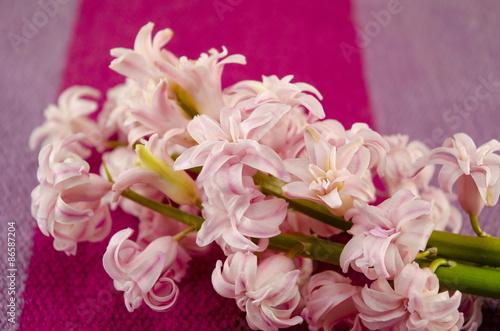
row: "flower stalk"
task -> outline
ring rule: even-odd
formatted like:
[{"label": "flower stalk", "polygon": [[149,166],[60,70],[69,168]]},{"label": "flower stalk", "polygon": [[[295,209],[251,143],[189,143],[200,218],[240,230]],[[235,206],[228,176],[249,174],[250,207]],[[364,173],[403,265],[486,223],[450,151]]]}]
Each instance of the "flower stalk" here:
[{"label": "flower stalk", "polygon": [[[488,265],[500,265],[500,255],[491,253],[491,248],[500,251],[500,240],[493,238],[484,238],[459,235],[438,231],[434,231],[428,246],[435,246],[439,244],[442,248],[438,249],[439,259],[446,262],[434,270],[440,281],[441,288],[452,291],[459,290],[464,293],[500,299],[500,271],[492,268],[471,265],[461,262],[443,259],[442,256],[463,254],[461,260],[472,259],[476,256],[476,262]],[[279,252],[288,253],[292,251],[294,255],[339,266],[339,258],[345,245],[313,236],[283,233],[269,239],[269,249]],[[122,196],[161,214],[193,227],[198,231],[205,219],[198,216],[187,213],[176,208],[147,198],[128,189],[123,192]],[[435,259],[431,261],[423,259],[417,259],[420,267],[430,267]],[[298,206],[302,202],[296,202]]]},{"label": "flower stalk", "polygon": [[[491,236],[485,237],[476,237],[440,231],[433,231],[428,242],[427,248],[436,247],[439,256],[485,265],[494,266],[500,266],[500,239]],[[324,223],[345,231],[351,228],[351,223],[330,213],[326,207],[317,203],[308,200],[294,199],[290,199],[284,196],[281,188],[285,183],[277,178],[260,173],[257,173],[254,177],[254,181],[265,194],[275,196],[286,200],[293,209],[318,220]]]},{"label": "flower stalk", "polygon": [[163,215],[181,222],[190,226],[194,226],[195,230],[199,230],[204,220],[201,217],[184,212],[176,208],[156,201],[143,196],[129,189],[125,189],[121,195],[141,205],[157,212]]}]

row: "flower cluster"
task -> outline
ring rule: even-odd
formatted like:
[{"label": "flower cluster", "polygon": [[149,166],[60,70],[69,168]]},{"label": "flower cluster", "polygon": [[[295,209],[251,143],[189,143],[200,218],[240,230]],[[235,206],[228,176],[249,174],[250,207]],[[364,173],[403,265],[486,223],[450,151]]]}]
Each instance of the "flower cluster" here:
[{"label": "flower cluster", "polygon": [[[169,28],[153,34],[154,25],[150,22],[138,32],[133,49],[115,48],[110,68],[125,77],[124,83],[109,90],[96,121],[88,115],[97,110],[100,93],[90,87],[74,86],[63,92],[57,104],[47,107],[45,123],[34,131],[30,140],[31,148],[43,144],[39,156],[38,185],[32,192],[32,213],[44,235],[54,237],[54,248],[75,255],[79,241],[102,241],[111,233],[111,209],[120,208],[138,219],[136,229],[125,228],[112,235],[102,261],[117,290],[123,291],[126,308],[131,312],[144,302],[156,311],[168,311],[182,292],[180,282],[187,273],[191,256],[204,254],[210,245],[219,245],[227,260],[218,261],[212,274],[213,289],[221,296],[235,300],[252,329],[273,330],[307,322],[311,330],[353,329],[358,330],[443,330],[474,329],[481,323],[480,301],[456,291],[441,290],[436,272],[437,265],[453,265],[427,244],[435,230],[461,231],[462,214],[454,204],[453,185],[457,183],[458,202],[480,234],[477,218],[484,206],[495,206],[500,195],[500,142],[493,140],[477,148],[471,137],[461,132],[434,150],[417,141],[410,141],[408,136],[383,136],[361,122],[346,129],[339,121],[325,118],[320,93],[310,84],[293,82],[293,77],[263,76],[261,81],[244,80],[224,89],[220,81],[226,64],[245,64],[245,56],[212,49],[195,60],[176,56],[165,48],[173,34]],[[312,259],[336,264],[341,268],[314,273]],[[91,172],[87,158],[98,153],[103,160],[98,172]],[[440,187],[431,185],[437,165],[441,165],[438,175]],[[342,247],[337,256],[332,247]]]}]

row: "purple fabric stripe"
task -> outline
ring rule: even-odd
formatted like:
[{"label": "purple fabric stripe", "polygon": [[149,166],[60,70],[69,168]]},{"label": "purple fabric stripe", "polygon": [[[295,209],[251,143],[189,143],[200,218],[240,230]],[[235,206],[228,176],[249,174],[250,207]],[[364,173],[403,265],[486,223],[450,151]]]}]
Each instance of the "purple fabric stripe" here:
[{"label": "purple fabric stripe", "polygon": [[[354,54],[363,57],[366,81],[376,127],[383,134],[408,133],[412,139],[421,139],[433,148],[440,145],[445,138],[459,132],[467,132],[479,145],[493,138],[500,140],[498,126],[500,122],[500,63],[497,58],[500,53],[500,42],[498,35],[500,24],[497,14],[500,9],[500,2],[482,0],[480,4],[462,1],[423,2],[407,0],[398,1],[388,0],[368,1],[354,0],[359,45]],[[497,224],[499,207],[482,211],[480,219],[483,229],[496,236],[500,236],[500,228]],[[484,328],[498,328],[500,305],[491,301],[483,310],[485,319]],[[473,233],[464,216],[464,233]]]},{"label": "purple fabric stripe", "polygon": [[30,193],[36,184],[37,154],[28,149],[28,137],[33,128],[41,123],[44,105],[55,100],[58,92],[69,39],[79,1],[55,0],[42,0],[38,1],[4,1],[0,3],[0,56],[2,63],[0,70],[0,98],[2,102],[2,109],[0,113],[0,195],[1,199],[0,208],[0,299],[1,307],[0,330],[17,329],[18,325],[10,323],[6,318],[6,305],[11,296],[7,291],[7,222],[15,221],[16,236],[15,287],[16,322],[20,318],[23,303],[22,298],[31,253],[32,239],[35,222],[30,214]]},{"label": "purple fabric stripe", "polygon": [[[358,35],[366,45],[362,50],[366,71],[366,78],[377,127],[383,134],[408,133],[412,139],[421,139],[433,148],[440,145],[445,138],[459,132],[468,133],[479,145],[493,138],[500,139],[498,128],[500,121],[500,64],[498,57],[500,46],[497,36],[500,24],[495,15],[500,8],[500,2],[483,2],[481,7],[464,2],[422,3],[402,0],[397,8],[389,6],[395,1],[375,1],[371,2],[357,1],[357,13]],[[494,235],[500,235],[500,227],[494,226],[493,214],[489,213],[482,221]]]}]

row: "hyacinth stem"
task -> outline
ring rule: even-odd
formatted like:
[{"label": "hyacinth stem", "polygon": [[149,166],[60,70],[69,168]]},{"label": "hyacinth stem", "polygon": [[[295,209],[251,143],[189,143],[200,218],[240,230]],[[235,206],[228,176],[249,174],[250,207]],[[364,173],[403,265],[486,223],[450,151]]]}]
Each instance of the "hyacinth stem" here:
[{"label": "hyacinth stem", "polygon": [[482,229],[479,224],[478,216],[471,213],[469,213],[469,217],[471,225],[475,233],[480,237],[490,237],[490,235],[482,230]]},{"label": "hyacinth stem", "polygon": [[436,247],[438,251],[438,255],[443,257],[485,265],[500,267],[500,239],[492,237],[477,237],[451,233],[440,231],[433,231],[428,242],[428,247]]},{"label": "hyacinth stem", "polygon": [[182,240],[185,236],[192,232],[196,231],[196,227],[193,225],[190,226],[177,234],[173,237],[174,239],[174,240],[178,241]]},{"label": "hyacinth stem", "polygon": [[[496,238],[489,236],[474,237],[440,231],[433,231],[427,245],[428,248],[436,248],[439,256],[485,265],[496,266],[500,267],[500,238]],[[286,183],[274,177],[259,172],[253,177],[255,183],[261,190],[264,194],[278,197],[287,201],[293,209],[334,227],[346,231],[353,225],[345,220],[341,217],[334,216],[324,205],[307,200],[285,198],[281,188]]]},{"label": "hyacinth stem", "polygon": [[428,267],[430,270],[435,273],[437,269],[441,266],[452,266],[455,264],[450,262],[450,261],[443,258],[439,258],[434,260],[428,265]]},{"label": "hyacinth stem", "polygon": [[340,255],[345,245],[334,242],[315,237],[302,235],[288,234],[284,234],[284,233],[269,239],[269,244],[268,248],[272,250],[289,254],[291,252],[293,252],[293,256],[299,256],[312,259],[330,264],[339,265]]},{"label": "hyacinth stem", "polygon": [[143,196],[127,188],[121,195],[141,205],[157,212],[163,215],[181,222],[188,225],[193,226],[195,230],[199,230],[204,219],[201,217],[184,212],[176,208],[156,201]]},{"label": "hyacinth stem", "polygon": [[[440,288],[444,290],[449,290],[451,291],[458,290],[465,293],[498,299],[500,299],[500,271],[484,267],[479,267],[453,261],[447,261],[447,266],[443,265],[436,269],[434,273],[438,276],[440,283]],[[433,262],[417,260],[421,268],[428,267]]]},{"label": "hyacinth stem", "polygon": [[[449,255],[474,255],[474,252],[487,252],[480,248],[480,241],[484,244],[491,240],[500,251],[500,245],[495,237],[484,238],[455,235],[449,236],[446,232],[435,231],[432,236],[434,242],[445,243],[444,249],[438,249],[439,260],[443,260],[447,263],[439,263],[442,267],[436,268],[435,272],[443,289],[454,290],[459,290],[465,293],[500,299],[500,271],[492,268],[474,266],[443,259],[444,253],[450,253],[456,248],[460,252]],[[281,234],[269,239],[269,249],[276,251],[312,259],[339,266],[339,258],[345,245],[312,236],[293,234]],[[203,222],[204,218],[181,211],[176,208],[150,199],[127,189],[121,195],[139,204],[166,216],[191,226],[189,232],[193,229],[198,230]],[[417,260],[421,267],[428,267],[433,261]],[[479,256],[480,260],[491,261],[490,256]],[[496,259],[500,264],[500,258],[497,253]],[[460,260],[464,260],[463,256]]]}]

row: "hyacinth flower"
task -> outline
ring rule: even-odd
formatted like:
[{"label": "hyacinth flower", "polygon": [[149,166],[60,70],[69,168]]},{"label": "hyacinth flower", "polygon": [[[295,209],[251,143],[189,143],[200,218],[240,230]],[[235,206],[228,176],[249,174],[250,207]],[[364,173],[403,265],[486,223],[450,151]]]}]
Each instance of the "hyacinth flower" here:
[{"label": "hyacinth flower", "polygon": [[147,90],[159,84],[161,80],[169,81],[168,96],[178,104],[187,116],[192,117],[198,114],[206,114],[218,120],[220,111],[224,106],[221,79],[222,73],[225,65],[230,63],[241,64],[246,64],[245,56],[237,54],[228,56],[228,52],[226,48],[221,52],[211,48],[207,54],[203,52],[197,60],[191,60],[184,56],[179,58],[163,48],[173,36],[172,30],[168,29],[161,30],[152,38],[153,23],[149,23],[141,28],[135,40],[134,49],[114,48],[110,53],[117,58],[111,62],[110,68],[127,77],[136,80],[142,88]]},{"label": "hyacinth flower", "polygon": [[413,164],[419,159],[429,154],[431,150],[420,141],[409,141],[409,136],[405,135],[395,135],[384,137],[389,144],[390,148],[387,158],[385,171],[380,176],[386,190],[388,197],[401,189],[405,189],[409,190],[417,196],[421,190],[427,189],[434,173],[434,165],[427,166],[420,171],[416,176],[410,177]]},{"label": "hyacinth flower", "polygon": [[358,141],[362,141],[361,150],[367,150],[369,153],[369,163],[368,168],[381,175],[385,170],[386,158],[390,148],[388,142],[378,133],[373,130],[365,123],[354,123],[351,128],[347,131],[339,121],[331,119],[326,119],[326,120],[314,122],[311,125],[330,145],[339,148],[350,142]]},{"label": "hyacinth flower", "polygon": [[222,108],[219,122],[206,115],[196,116],[188,125],[188,132],[198,144],[183,152],[174,163],[174,169],[178,170],[204,166],[197,180],[203,181],[218,171],[220,167],[231,160],[233,163],[237,161],[251,168],[270,174],[283,180],[288,180],[289,176],[285,169],[284,163],[277,153],[267,146],[259,144],[259,140],[269,131],[290,108],[286,105],[277,106],[265,104],[257,108],[247,119],[243,120],[239,109]]},{"label": "hyacinth flower", "polygon": [[321,203],[327,206],[334,215],[341,216],[352,207],[354,200],[366,202],[372,201],[375,196],[375,190],[373,184],[367,179],[367,173],[370,160],[369,151],[361,148],[364,140],[349,142],[340,147],[331,146],[324,137],[311,127],[305,127],[305,139],[307,158],[291,159],[285,160],[287,170],[299,179],[283,186],[282,190],[287,197],[298,199],[306,199]]},{"label": "hyacinth flower", "polygon": [[491,207],[495,205],[498,201],[500,193],[500,155],[495,153],[500,151],[500,142],[494,139],[477,148],[471,137],[464,133],[459,133],[445,140],[442,147],[437,148],[432,151],[430,155],[417,162],[416,168],[419,169],[428,164],[442,164],[438,177],[440,186],[450,194],[454,184],[457,183],[457,193],[459,202],[464,211],[470,215],[472,227],[479,236],[487,236],[487,233],[483,232],[478,223],[477,217],[485,206]]},{"label": "hyacinth flower", "polygon": [[170,236],[158,237],[143,249],[136,243],[128,239],[133,233],[132,229],[128,228],[113,234],[103,258],[103,265],[105,270],[113,280],[115,288],[120,291],[124,291],[124,299],[127,310],[131,312],[138,308],[144,300],[149,307],[157,311],[164,311],[170,309],[176,301],[179,291],[176,282],[180,281],[186,272],[187,263],[190,259],[189,255],[182,249],[174,238]]},{"label": "hyacinth flower", "polygon": [[253,330],[276,330],[296,325],[302,322],[302,318],[297,315],[295,311],[300,301],[299,289],[296,283],[299,272],[290,258],[280,254],[271,256],[258,263],[255,254],[238,252],[226,258],[224,264],[219,260],[212,275],[212,283],[216,292],[224,297],[235,299],[239,308],[247,314],[246,318],[249,325]]},{"label": "hyacinth flower", "polygon": [[[287,214],[287,204],[284,200],[275,198],[268,198],[255,187],[250,176],[242,176],[242,164],[237,164],[232,167],[224,166],[222,170],[217,173],[222,176],[232,174],[232,182],[238,184],[227,188],[233,193],[225,192],[219,187],[219,183],[227,182],[227,179],[217,180],[216,176],[213,181],[206,181],[203,188],[205,193],[202,214],[205,219],[197,235],[197,244],[202,247],[206,246],[215,240],[227,255],[237,251],[261,251],[267,247],[267,241],[263,240],[280,234],[280,226]],[[252,237],[261,239],[258,244],[253,242]],[[236,179],[241,176],[242,180],[239,184]],[[230,168],[226,173],[225,168]]]},{"label": "hyacinth flower", "polygon": [[[143,103],[132,105],[130,107],[130,115],[126,124],[131,126],[128,136],[129,143],[134,143],[138,141],[142,138],[148,137],[154,134],[163,135],[167,133],[170,129],[180,128],[185,129],[190,121],[174,100],[168,99],[168,82],[162,79],[155,88],[151,100],[151,104]],[[195,143],[186,133],[171,138],[173,142],[190,147]]]},{"label": "hyacinth flower", "polygon": [[83,158],[87,158],[90,154],[89,146],[93,146],[102,151],[104,149],[103,144],[103,136],[97,124],[87,116],[97,110],[98,106],[97,102],[87,98],[95,99],[100,97],[100,92],[93,88],[86,86],[72,86],[62,92],[58,99],[57,105],[51,104],[44,111],[45,120],[44,124],[34,129],[29,140],[29,146],[33,150],[40,144],[44,145],[58,141],[75,134],[80,133],[84,134],[87,139],[74,144],[78,147],[77,151]]},{"label": "hyacinth flower", "polygon": [[173,31],[168,28],[157,32],[153,38],[152,33],[154,27],[153,23],[149,22],[140,29],[135,39],[134,45],[134,49],[120,48],[115,48],[111,50],[111,55],[115,57],[110,66],[111,69],[125,76],[133,79],[141,85],[145,86],[153,82],[154,86],[165,76],[158,71],[154,65],[156,61],[166,61],[176,66],[179,61],[176,56],[163,47],[170,41],[173,36]]},{"label": "hyacinth flower", "polygon": [[259,144],[259,139],[269,131],[290,108],[286,105],[277,106],[265,104],[256,108],[254,112],[246,119],[242,121],[240,109],[222,108],[220,123],[206,115],[197,116],[188,124],[188,131],[198,144],[183,152],[174,163],[174,169],[187,169],[199,166],[204,166],[197,178],[197,184],[202,192],[203,214],[206,219],[198,233],[197,243],[203,247],[215,240],[227,251],[242,250],[258,250],[259,246],[251,241],[249,237],[266,238],[279,234],[279,226],[286,216],[286,203],[282,200],[274,198],[267,199],[255,186],[251,177],[259,170],[283,179],[290,179],[283,162],[276,152],[267,146]]},{"label": "hyacinth flower", "polygon": [[229,55],[227,49],[223,46],[223,51],[219,52],[215,49],[210,49],[207,54],[203,52],[196,61],[190,60],[185,57],[180,57],[178,65],[173,65],[167,61],[162,61],[156,62],[157,69],[164,74],[167,78],[173,82],[172,88],[175,98],[188,115],[205,114],[215,119],[219,119],[219,115],[220,111],[224,106],[223,94],[221,84],[222,73],[225,65],[230,63],[239,64],[246,64],[245,56],[239,54]]},{"label": "hyacinth flower", "polygon": [[85,138],[83,134],[77,134],[43,147],[39,155],[39,168],[37,174],[39,185],[32,191],[32,215],[37,221],[39,227],[43,234],[54,238],[54,246],[56,250],[64,251],[67,255],[75,255],[78,242],[88,241],[93,242],[102,240],[108,235],[111,228],[111,220],[108,207],[103,198],[110,190],[111,184],[98,175],[89,173],[89,164],[77,153],[81,143]]},{"label": "hyacinth flower", "polygon": [[370,279],[385,278],[392,278],[416,258],[418,252],[425,249],[428,240],[435,226],[428,217],[431,212],[431,206],[429,202],[418,199],[409,191],[401,190],[377,206],[373,206],[355,202],[354,207],[346,213],[345,218],[352,219],[353,226],[348,232],[353,235],[343,250],[340,258],[340,262],[343,272],[347,272],[350,265],[356,271],[361,272]]},{"label": "hyacinth flower", "polygon": [[353,297],[357,294],[358,288],[351,284],[351,280],[331,270],[327,270],[316,274],[312,276],[303,291],[305,307],[302,311],[301,315],[309,325],[309,330],[315,331],[318,330],[335,330],[337,325],[348,325],[352,326],[354,318],[358,312],[354,304]]},{"label": "hyacinth flower", "polygon": [[[130,147],[154,134],[163,135],[171,129],[181,128],[185,129],[189,120],[185,113],[177,104],[174,100],[168,98],[168,82],[161,79],[157,85],[153,85],[143,88],[131,79],[127,79],[125,83],[114,87],[108,90],[107,95],[107,99],[98,117],[98,123],[105,136],[109,139],[111,137],[122,143],[127,143]],[[195,142],[186,134],[171,138],[176,143],[188,147],[192,146]]]},{"label": "hyacinth flower", "polygon": [[260,143],[269,146],[281,156],[285,158],[296,156],[293,146],[302,140],[302,131],[304,126],[324,117],[324,110],[321,104],[317,99],[322,100],[322,95],[311,85],[304,83],[290,83],[294,76],[290,75],[286,76],[281,79],[274,75],[272,76],[262,76],[262,82],[250,80],[240,82],[223,90],[226,105],[231,108],[240,108],[243,110],[242,114],[243,120],[254,111],[258,106],[265,104],[285,104],[290,106],[291,110],[281,117],[277,124],[266,135],[260,139]]},{"label": "hyacinth flower", "polygon": [[135,148],[138,158],[138,165],[125,171],[120,173],[112,188],[115,193],[115,202],[125,189],[135,184],[147,184],[157,189],[166,195],[170,199],[180,205],[190,205],[197,204],[199,200],[199,195],[194,180],[184,171],[173,169],[173,160],[166,151],[167,145],[171,136],[182,131],[177,130],[172,130],[160,139],[156,133],[144,145],[138,144]]},{"label": "hyacinth flower", "polygon": [[[394,278],[394,287],[392,287],[386,279],[380,278],[373,282],[370,286],[366,285],[358,294],[353,297],[355,305],[359,312],[359,321],[364,326],[372,330],[460,330],[463,324],[463,316],[458,310],[461,299],[461,294],[458,290],[450,297],[449,292],[439,292],[439,281],[436,275],[428,268],[421,269],[416,262],[408,265]],[[362,330],[359,324],[355,329]]]},{"label": "hyacinth flower", "polygon": [[292,108],[300,106],[307,110],[319,120],[325,117],[323,107],[318,100],[322,100],[323,98],[319,91],[314,87],[306,83],[291,83],[293,75],[286,76],[281,79],[274,75],[270,76],[262,76],[262,82],[249,80],[239,82],[230,87],[225,90],[225,97],[227,100],[227,106],[234,108],[236,105],[246,101],[253,105],[258,105],[270,102],[277,102],[290,105]]},{"label": "hyacinth flower", "polygon": [[431,186],[424,190],[421,190],[419,195],[421,199],[432,203],[433,208],[429,218],[435,225],[435,230],[443,231],[448,230],[454,233],[459,233],[462,227],[462,215],[459,209],[452,205],[451,200],[443,190],[439,188]]},{"label": "hyacinth flower", "polygon": [[[208,247],[200,247],[196,242],[196,233],[191,232],[192,228],[188,225],[182,223],[158,213],[148,208],[143,207],[137,216],[139,220],[138,229],[138,233],[136,243],[143,248],[147,246],[156,239],[165,236],[171,236],[173,237],[182,234],[182,240],[179,240],[179,245],[190,255],[202,255],[208,251]],[[182,206],[181,209],[187,212],[196,213],[197,211],[195,207],[191,206]]]}]

